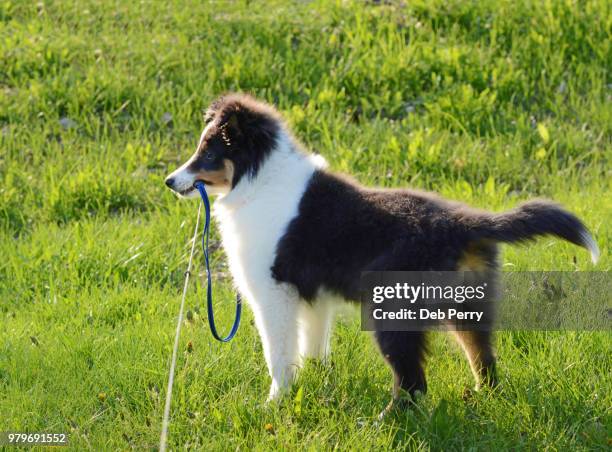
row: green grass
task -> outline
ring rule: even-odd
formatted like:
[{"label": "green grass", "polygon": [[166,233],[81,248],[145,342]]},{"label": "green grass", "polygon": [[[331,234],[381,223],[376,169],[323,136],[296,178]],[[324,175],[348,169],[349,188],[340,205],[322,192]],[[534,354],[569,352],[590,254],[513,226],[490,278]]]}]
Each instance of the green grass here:
[{"label": "green grass", "polygon": [[[202,127],[201,112],[216,95],[229,90],[245,90],[277,104],[306,146],[323,154],[335,170],[350,172],[366,185],[423,187],[483,207],[500,210],[537,195],[563,202],[591,227],[603,253],[595,268],[584,251],[548,237],[529,247],[504,249],[504,270],[610,270],[612,241],[612,62],[610,5],[605,1],[473,1],[347,2],[178,2],[26,1],[4,0],[0,10],[0,430],[67,431],[74,451],[157,448],[174,327],[196,206],[178,202],[163,185],[163,178],[192,152]],[[443,334],[432,335],[428,375],[430,390],[414,411],[391,418],[378,427],[372,422],[389,398],[391,377],[367,333],[360,332],[356,315],[347,315],[335,330],[331,365],[307,364],[291,394],[278,405],[263,405],[269,382],[259,341],[248,309],[237,339],[225,346],[213,341],[206,327],[201,276],[186,301],[194,319],[183,328],[172,412],[170,448],[241,449],[497,449],[608,449],[612,435],[612,339],[609,332],[500,332],[497,336],[501,385],[497,393],[484,392],[465,402],[461,393],[473,380],[460,350]],[[216,286],[221,321],[226,328],[232,311],[231,287],[227,281]],[[214,254],[215,271],[227,271],[221,251]]]}]

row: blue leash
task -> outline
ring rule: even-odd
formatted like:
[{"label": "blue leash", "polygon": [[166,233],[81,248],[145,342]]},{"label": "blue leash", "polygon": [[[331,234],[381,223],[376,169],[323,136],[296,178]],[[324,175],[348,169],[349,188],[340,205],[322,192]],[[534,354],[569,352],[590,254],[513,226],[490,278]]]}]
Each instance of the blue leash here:
[{"label": "blue leash", "polygon": [[194,186],[199,192],[205,207],[205,223],[202,235],[202,246],[206,268],[207,278],[207,306],[209,326],[212,334],[215,339],[222,342],[229,342],[235,335],[239,326],[241,318],[241,306],[242,306],[240,294],[236,294],[236,304],[235,319],[230,332],[226,337],[219,336],[215,325],[212,298],[212,278],[209,266],[208,242],[209,238],[210,212],[210,202],[206,192],[204,183],[200,181],[196,181]]}]

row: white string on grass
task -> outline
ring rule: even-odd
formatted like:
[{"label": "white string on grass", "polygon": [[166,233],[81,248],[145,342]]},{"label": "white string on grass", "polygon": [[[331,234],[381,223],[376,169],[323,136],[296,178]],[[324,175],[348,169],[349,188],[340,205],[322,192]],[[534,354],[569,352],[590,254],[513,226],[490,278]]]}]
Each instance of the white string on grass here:
[{"label": "white string on grass", "polygon": [[164,412],[163,415],[162,428],[159,448],[160,452],[165,452],[167,445],[169,421],[173,384],[179,343],[180,333],[183,317],[184,307],[188,284],[191,273],[192,264],[201,215],[201,208],[202,204],[200,202],[199,206],[196,223],[188,265],[185,275],[184,285],[177,324],[171,362],[169,373]]}]

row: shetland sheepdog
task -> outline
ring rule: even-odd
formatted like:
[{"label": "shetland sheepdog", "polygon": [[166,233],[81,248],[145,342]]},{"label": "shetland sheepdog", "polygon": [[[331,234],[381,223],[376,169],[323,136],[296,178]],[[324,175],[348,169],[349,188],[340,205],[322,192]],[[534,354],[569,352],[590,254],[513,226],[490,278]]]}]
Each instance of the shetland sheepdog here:
[{"label": "shetland sheepdog", "polygon": [[[330,171],[322,157],[305,150],[273,107],[244,94],[228,94],[212,103],[205,115],[205,126],[194,154],[165,180],[166,185],[182,197],[196,197],[194,182],[203,181],[209,194],[217,195],[213,209],[235,284],[253,311],[271,380],[268,400],[276,399],[289,388],[304,358],[325,359],[330,352],[330,336],[336,309],[343,301],[360,302],[360,274],[365,271],[443,271],[466,270],[496,272],[498,268],[498,244],[523,242],[544,235],[553,235],[588,249],[595,263],[599,254],[597,244],[579,219],[556,204],[544,200],[531,201],[504,213],[492,213],[443,199],[432,193],[405,189],[381,189],[364,187],[347,177]],[[425,332],[376,331],[374,335],[381,353],[394,373],[393,404],[427,389],[424,367],[425,351]],[[490,331],[455,331],[454,336],[465,352],[477,385],[496,385],[495,358]]]}]

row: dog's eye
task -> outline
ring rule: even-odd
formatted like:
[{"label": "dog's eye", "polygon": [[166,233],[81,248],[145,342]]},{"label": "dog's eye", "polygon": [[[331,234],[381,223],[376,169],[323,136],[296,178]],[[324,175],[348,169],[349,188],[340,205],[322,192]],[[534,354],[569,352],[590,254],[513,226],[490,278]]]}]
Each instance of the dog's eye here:
[{"label": "dog's eye", "polygon": [[204,160],[209,161],[210,161],[214,160],[214,156],[213,153],[209,152],[208,152],[204,154]]}]

